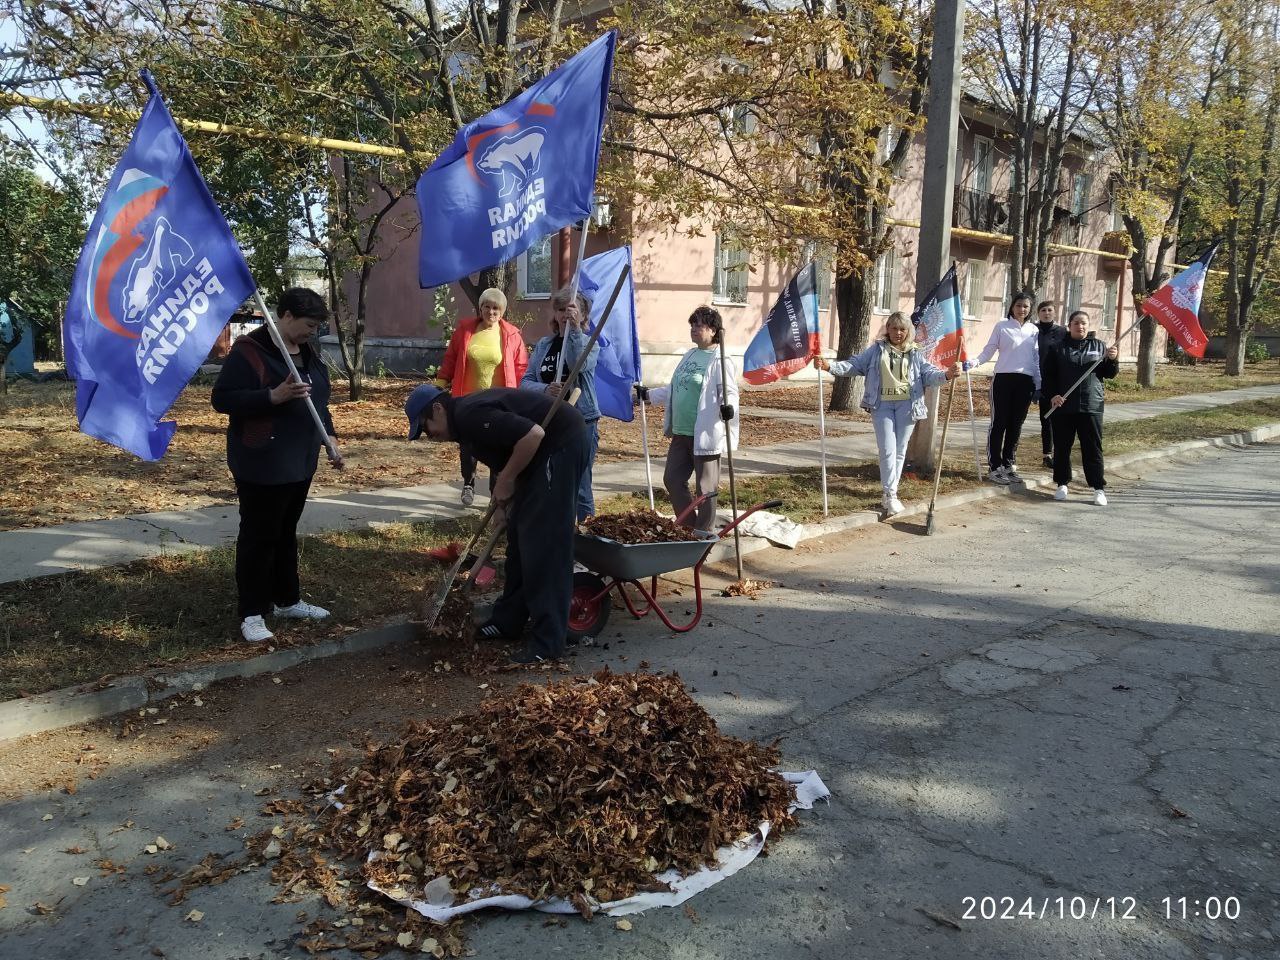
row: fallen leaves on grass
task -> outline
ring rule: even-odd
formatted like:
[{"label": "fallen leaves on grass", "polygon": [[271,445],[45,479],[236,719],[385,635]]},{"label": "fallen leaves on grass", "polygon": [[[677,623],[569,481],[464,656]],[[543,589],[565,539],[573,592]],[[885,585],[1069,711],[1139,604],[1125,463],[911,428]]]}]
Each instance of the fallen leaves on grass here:
[{"label": "fallen leaves on grass", "polygon": [[688,542],[702,539],[698,534],[651,510],[639,509],[623,513],[595,515],[585,520],[579,527],[584,533],[628,545],[674,542]]}]

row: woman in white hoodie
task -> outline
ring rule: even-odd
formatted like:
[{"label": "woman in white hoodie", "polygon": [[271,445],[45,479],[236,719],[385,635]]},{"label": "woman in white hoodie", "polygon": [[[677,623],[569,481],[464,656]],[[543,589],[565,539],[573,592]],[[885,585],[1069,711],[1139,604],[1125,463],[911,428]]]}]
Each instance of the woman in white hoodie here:
[{"label": "woman in white hoodie", "polygon": [[994,326],[988,342],[976,359],[973,365],[981,365],[998,354],[991,386],[991,416],[988,442],[989,476],[993,482],[1003,485],[1021,481],[1017,473],[1016,454],[1022,428],[1031,402],[1039,396],[1041,381],[1037,324],[1030,321],[1032,298],[1026,291],[1014,295],[1007,317]]},{"label": "woman in white hoodie", "polygon": [[689,318],[691,340],[695,345],[679,362],[668,387],[649,390],[637,386],[641,399],[664,405],[664,434],[671,438],[664,474],[664,483],[676,515],[682,514],[692,501],[688,485],[691,474],[695,478],[698,495],[711,495],[696,511],[693,524],[697,529],[711,530],[714,522],[720,470],[720,457],[738,446],[739,424],[737,410],[738,397],[737,370],[732,361],[726,361],[727,382],[722,383],[718,349],[724,334],[723,320],[717,310],[700,305]]}]

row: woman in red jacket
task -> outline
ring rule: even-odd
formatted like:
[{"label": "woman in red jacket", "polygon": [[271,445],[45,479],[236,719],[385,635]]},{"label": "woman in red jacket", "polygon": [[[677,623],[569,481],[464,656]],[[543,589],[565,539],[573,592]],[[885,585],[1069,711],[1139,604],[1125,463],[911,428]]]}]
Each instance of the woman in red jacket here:
[{"label": "woman in red jacket", "polygon": [[[505,295],[495,287],[482,292],[478,302],[479,316],[462,319],[451,338],[434,382],[436,386],[447,389],[454,398],[494,387],[518,388],[528,364],[527,349],[519,330],[504,319],[507,302]],[[463,484],[460,502],[469,507],[474,499],[474,479],[477,462],[466,447],[460,447],[461,465]]]}]

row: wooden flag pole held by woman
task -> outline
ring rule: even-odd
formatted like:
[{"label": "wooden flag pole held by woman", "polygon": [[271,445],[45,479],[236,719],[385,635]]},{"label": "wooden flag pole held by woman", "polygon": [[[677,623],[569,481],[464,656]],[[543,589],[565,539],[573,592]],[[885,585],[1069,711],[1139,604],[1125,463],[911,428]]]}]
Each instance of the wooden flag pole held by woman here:
[{"label": "wooden flag pole held by woman", "polygon": [[934,484],[926,521],[926,535],[932,535],[935,530],[934,517],[936,502],[940,484],[940,478],[945,450],[948,430],[951,417],[951,410],[956,384],[956,379],[952,379],[947,395],[947,408],[935,470]]},{"label": "wooden flag pole held by woman", "polygon": [[[725,420],[722,415],[725,432],[725,445],[730,485],[732,517],[736,561],[737,581],[743,581],[743,572],[740,545],[740,536],[737,522],[738,518],[735,475],[733,462],[732,437],[730,426],[731,419]],[[720,393],[722,399],[727,396],[727,367],[725,338],[722,330],[719,345],[721,378]]]},{"label": "wooden flag pole held by woman", "polygon": [[[262,313],[272,340],[280,352],[294,381],[303,382],[295,363],[285,344],[277,326],[274,316],[263,298],[260,290],[255,286],[254,297],[259,309]],[[308,396],[303,399],[326,448],[330,461],[336,463],[340,460],[338,448],[330,441],[328,433],[310,397]]]},{"label": "wooden flag pole held by woman", "polygon": [[647,401],[642,397],[639,399],[642,425],[642,443],[645,466],[646,480],[650,509],[656,512],[656,507],[651,468],[647,421]]},{"label": "wooden flag pole held by woman", "polygon": [[823,378],[823,371],[821,367],[817,367],[818,401],[819,424],[820,430],[821,476],[823,513],[825,517],[829,515],[828,496],[827,461],[825,438],[825,404]]}]

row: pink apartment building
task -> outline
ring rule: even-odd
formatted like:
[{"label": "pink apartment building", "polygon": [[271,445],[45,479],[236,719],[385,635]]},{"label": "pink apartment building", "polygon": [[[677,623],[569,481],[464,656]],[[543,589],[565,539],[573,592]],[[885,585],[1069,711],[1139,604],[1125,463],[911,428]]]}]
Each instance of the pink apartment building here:
[{"label": "pink apartment building", "polygon": [[[634,232],[618,204],[600,204],[586,242],[588,256],[630,241],[633,249],[638,330],[644,351],[645,381],[662,382],[689,345],[686,317],[700,304],[712,303],[725,317],[729,350],[740,357],[795,265],[756,261],[748,271],[747,255],[723,241],[713,224],[704,225],[701,238]],[[1008,221],[1009,162],[999,115],[967,98],[962,104],[951,250],[958,266],[972,353],[983,345],[994,323],[1003,316],[1010,296]],[[1089,310],[1101,338],[1109,339],[1133,322],[1127,260],[1098,256],[1106,232],[1123,229],[1109,195],[1105,159],[1083,141],[1065,158],[1047,288],[1042,297],[1058,304],[1060,320],[1077,307]],[[389,221],[368,296],[367,357],[371,365],[382,359],[389,369],[416,370],[438,361],[443,344],[441,327],[432,321],[436,292],[419,289],[417,278],[418,227],[416,210],[411,199]],[[915,263],[924,145],[923,134],[915,138],[901,179],[892,190],[893,247],[875,265],[874,318],[882,319],[895,310],[910,312],[916,300]],[[546,333],[549,302],[561,260],[561,237],[554,234],[520,256],[508,318],[522,326],[529,343]],[[831,269],[820,264],[820,305],[824,342],[833,349],[838,337]],[[454,288],[452,311],[464,316],[471,306],[460,289]],[[1134,359],[1137,348],[1136,331],[1121,344],[1121,359]],[[576,255],[579,234],[574,230],[569,257]]]}]

